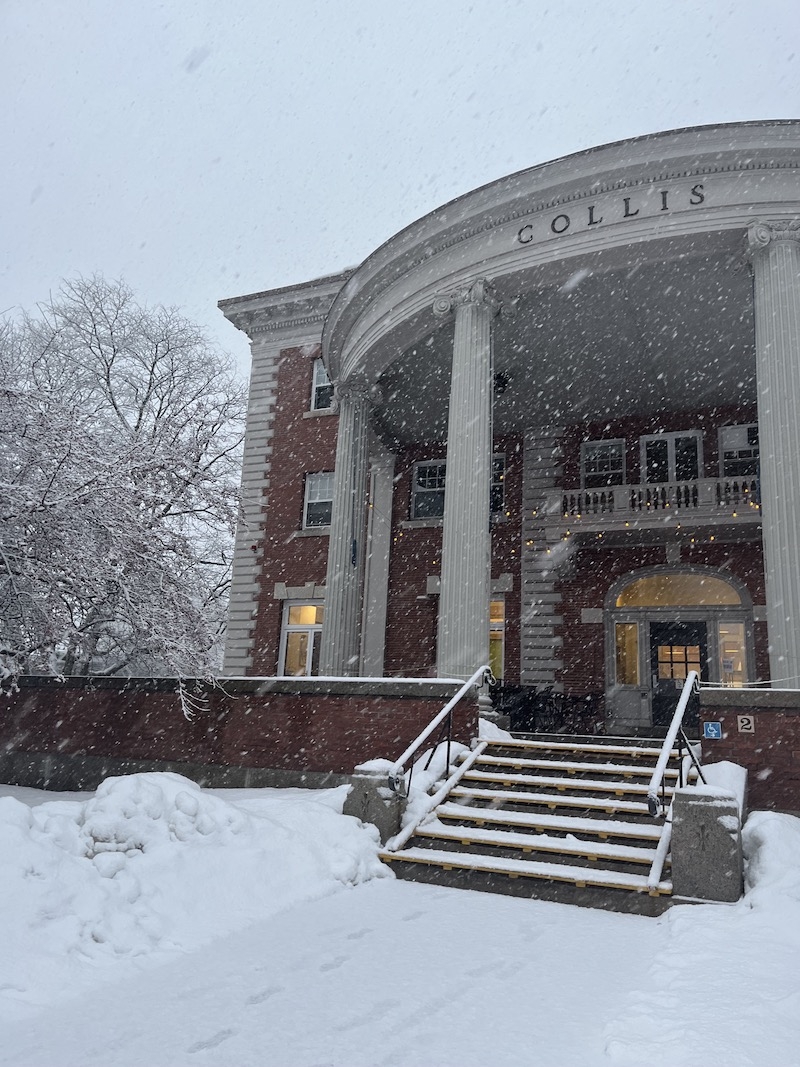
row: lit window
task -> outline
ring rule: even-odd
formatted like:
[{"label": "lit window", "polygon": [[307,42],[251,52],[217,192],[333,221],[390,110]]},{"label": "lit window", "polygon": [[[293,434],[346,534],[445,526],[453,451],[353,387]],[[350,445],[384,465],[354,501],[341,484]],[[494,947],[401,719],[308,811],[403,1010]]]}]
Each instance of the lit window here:
[{"label": "lit window", "polygon": [[306,474],[303,520],[303,528],[327,527],[331,524],[334,476],[332,472]]},{"label": "lit window", "polygon": [[504,666],[505,620],[504,601],[501,599],[490,601],[490,625],[489,666],[496,680],[499,681],[503,678]]},{"label": "lit window", "polygon": [[634,580],[621,591],[616,600],[616,606],[634,608],[647,607],[706,606],[741,605],[741,598],[734,588],[722,579],[706,574],[678,574],[648,575]]},{"label": "lit window", "polygon": [[332,408],[334,400],[334,391],[322,359],[315,359],[313,365],[311,410],[326,410]]},{"label": "lit window", "polygon": [[[440,518],[444,515],[444,508],[446,473],[446,462],[439,460],[417,463],[413,469],[411,519]],[[505,457],[501,455],[494,455],[492,461],[492,469],[490,491],[490,509],[493,514],[503,512],[505,504]]]},{"label": "lit window", "polygon": [[746,683],[746,659],[745,628],[744,623],[721,621],[719,625],[719,652],[720,656],[719,673],[720,680],[723,686],[740,688]]},{"label": "lit window", "polygon": [[283,676],[306,676],[318,674],[319,649],[324,613],[324,605],[317,603],[295,603],[287,602],[284,609],[279,662],[279,674]]},{"label": "lit window", "polygon": [[615,628],[615,655],[616,681],[618,685],[639,685],[639,656],[638,623],[616,623]]},{"label": "lit window", "polygon": [[625,484],[625,440],[611,440],[609,441],[591,441],[583,442],[581,447],[583,488],[602,488],[608,486]]}]

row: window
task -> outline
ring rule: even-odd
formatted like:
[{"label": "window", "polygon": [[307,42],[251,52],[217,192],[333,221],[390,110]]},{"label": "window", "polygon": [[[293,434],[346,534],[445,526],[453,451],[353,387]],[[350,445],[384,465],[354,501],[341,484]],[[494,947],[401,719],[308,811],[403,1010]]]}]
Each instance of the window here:
[{"label": "window", "polygon": [[311,410],[326,410],[333,407],[334,397],[334,391],[322,359],[317,358],[313,363]]},{"label": "window", "polygon": [[759,477],[759,435],[757,423],[747,425],[725,426],[720,429],[720,473],[722,477],[736,478]]},{"label": "window", "polygon": [[303,520],[303,529],[331,526],[331,522],[334,478],[334,474],[330,472],[323,473],[306,474]]},{"label": "window", "polygon": [[728,621],[720,621],[719,626],[719,676],[722,686],[740,688],[746,683],[746,658],[745,627],[744,623]]},{"label": "window", "polygon": [[490,601],[490,623],[489,666],[496,680],[502,680],[504,668],[504,652],[505,622],[504,599]]},{"label": "window", "polygon": [[644,484],[655,484],[696,480],[702,476],[702,439],[700,430],[690,430],[673,433],[664,433],[642,436],[641,441],[641,454],[642,476]]},{"label": "window", "polygon": [[324,605],[317,603],[296,603],[286,602],[284,610],[279,662],[279,674],[285,676],[306,676],[318,674],[319,648],[324,612]]},{"label": "window", "polygon": [[438,518],[444,515],[444,501],[446,464],[442,461],[429,461],[415,464],[413,474],[412,509],[411,519],[432,518]]},{"label": "window", "polygon": [[639,684],[639,658],[638,623],[615,623],[615,653],[616,681],[618,685],[631,685],[635,686]]},{"label": "window", "polygon": [[[413,469],[411,519],[441,518],[444,513],[444,508],[446,473],[446,464],[442,459],[417,463]],[[490,509],[492,514],[502,513],[505,505],[505,457],[501,455],[493,455],[490,493]]]},{"label": "window", "polygon": [[505,482],[505,456],[497,454],[493,456],[492,465],[492,478],[490,490],[490,512],[493,514],[499,514],[503,513],[505,506],[505,496],[504,492]]},{"label": "window", "polygon": [[610,440],[608,441],[591,441],[583,442],[581,448],[582,470],[582,487],[588,489],[625,484],[625,440]]}]

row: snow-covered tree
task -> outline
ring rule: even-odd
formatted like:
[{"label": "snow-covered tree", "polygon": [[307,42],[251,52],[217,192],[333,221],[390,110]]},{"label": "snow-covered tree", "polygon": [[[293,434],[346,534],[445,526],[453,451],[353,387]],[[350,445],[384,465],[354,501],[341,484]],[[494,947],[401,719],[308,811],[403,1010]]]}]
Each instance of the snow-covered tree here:
[{"label": "snow-covered tree", "polygon": [[228,359],[174,309],[141,306],[125,284],[96,277],[65,283],[58,295],[18,321],[6,321],[0,328],[0,651],[5,669],[16,673],[209,675],[218,665],[237,508],[238,470],[247,390]]}]

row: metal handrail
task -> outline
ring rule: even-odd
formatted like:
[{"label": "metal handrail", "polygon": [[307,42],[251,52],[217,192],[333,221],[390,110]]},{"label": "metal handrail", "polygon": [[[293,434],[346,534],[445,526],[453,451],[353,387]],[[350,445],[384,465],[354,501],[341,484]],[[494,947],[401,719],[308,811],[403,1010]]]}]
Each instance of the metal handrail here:
[{"label": "metal handrail", "polygon": [[683,728],[683,718],[692,693],[699,690],[699,675],[697,671],[689,671],[686,679],[674,714],[665,738],[659,757],[648,785],[647,802],[649,812],[654,818],[663,814],[664,784],[664,774],[676,739],[680,735],[681,742],[679,776],[679,785],[682,785],[683,743],[687,745],[689,754],[702,780],[705,781],[701,769]]},{"label": "metal handrail", "polygon": [[[446,734],[447,754],[447,771],[450,766],[450,750],[452,726],[452,711],[467,692],[476,685],[496,684],[490,666],[484,665],[475,671],[452,698],[438,713],[391,767],[388,773],[388,786],[393,791],[405,796],[410,790],[410,784],[413,773],[413,761],[411,765],[408,784],[405,780],[405,766],[435,730],[438,726],[442,726],[442,732]],[[438,744],[432,751],[428,761],[429,766]]]}]

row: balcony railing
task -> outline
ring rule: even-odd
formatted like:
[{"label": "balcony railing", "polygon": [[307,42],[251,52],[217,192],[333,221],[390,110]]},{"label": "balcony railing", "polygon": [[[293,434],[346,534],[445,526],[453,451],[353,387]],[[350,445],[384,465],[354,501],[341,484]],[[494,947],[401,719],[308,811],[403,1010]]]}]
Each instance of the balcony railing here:
[{"label": "balcony railing", "polygon": [[758,478],[747,477],[707,479],[670,483],[612,486],[594,489],[563,489],[550,491],[546,496],[543,519],[547,528],[594,531],[655,527],[675,525],[720,524],[734,522],[759,522],[761,516]]}]

